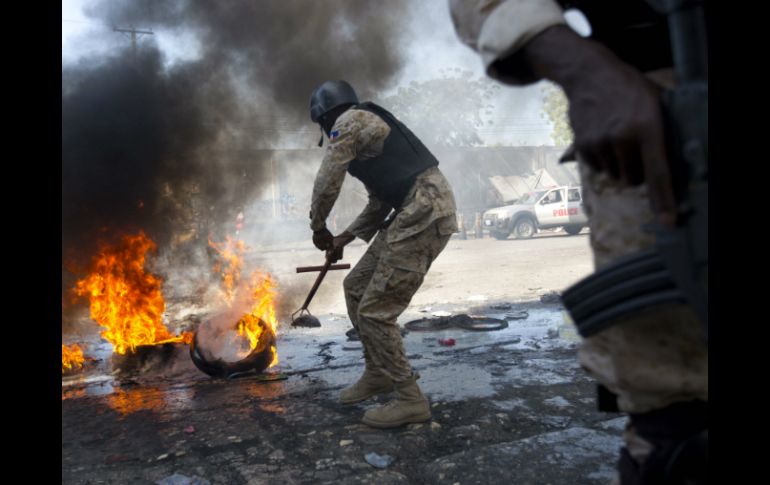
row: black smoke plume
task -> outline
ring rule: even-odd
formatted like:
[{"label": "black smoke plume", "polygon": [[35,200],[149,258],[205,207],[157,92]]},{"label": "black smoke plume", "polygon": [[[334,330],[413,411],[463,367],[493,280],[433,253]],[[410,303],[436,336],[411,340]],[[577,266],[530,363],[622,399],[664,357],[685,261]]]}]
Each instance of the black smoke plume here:
[{"label": "black smoke plume", "polygon": [[143,229],[162,247],[182,241],[204,241],[223,219],[228,219],[267,181],[265,147],[280,147],[282,137],[312,128],[308,113],[308,97],[315,86],[328,79],[346,79],[357,88],[362,99],[388,86],[400,68],[405,33],[401,23],[407,7],[406,0],[390,1],[333,0],[321,1],[291,0],[229,1],[103,0],[87,6],[86,15],[109,26],[191,35],[198,40],[198,55],[192,60],[169,64],[152,36],[141,37],[133,50],[128,39],[124,48],[62,67],[62,232],[64,261],[76,262],[92,255],[97,240]]}]

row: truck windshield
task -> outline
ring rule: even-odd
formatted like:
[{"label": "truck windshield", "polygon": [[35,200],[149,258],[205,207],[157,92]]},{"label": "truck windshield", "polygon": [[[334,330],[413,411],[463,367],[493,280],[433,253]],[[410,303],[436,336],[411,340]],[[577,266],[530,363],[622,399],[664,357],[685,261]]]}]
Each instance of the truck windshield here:
[{"label": "truck windshield", "polygon": [[519,200],[519,204],[533,204],[547,191],[538,191],[536,192],[531,192],[526,194]]}]

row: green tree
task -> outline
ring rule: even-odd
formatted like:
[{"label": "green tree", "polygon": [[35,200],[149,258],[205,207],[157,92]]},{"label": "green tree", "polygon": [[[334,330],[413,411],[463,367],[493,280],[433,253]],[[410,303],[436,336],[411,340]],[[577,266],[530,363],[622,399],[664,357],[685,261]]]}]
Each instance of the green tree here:
[{"label": "green tree", "polygon": [[425,142],[430,145],[439,146],[477,146],[483,143],[478,133],[479,127],[493,123],[484,119],[490,115],[493,106],[489,104],[489,100],[500,87],[485,78],[474,78],[472,72],[455,68],[441,71],[442,77],[421,82],[413,81],[406,87],[400,87],[395,94],[381,100],[382,106],[391,111]]},{"label": "green tree", "polygon": [[574,136],[568,117],[568,111],[569,105],[567,97],[561,88],[552,83],[548,83],[542,88],[543,100],[543,111],[540,116],[550,121],[552,125],[551,138],[557,146],[565,146],[572,143]]}]

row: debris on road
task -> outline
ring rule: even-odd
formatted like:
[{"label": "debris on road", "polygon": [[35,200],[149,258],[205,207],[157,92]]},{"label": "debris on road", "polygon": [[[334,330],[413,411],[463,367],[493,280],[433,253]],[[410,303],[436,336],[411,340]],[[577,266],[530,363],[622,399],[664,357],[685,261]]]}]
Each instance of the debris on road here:
[{"label": "debris on road", "polygon": [[188,477],[177,472],[161,480],[154,482],[158,485],[210,485],[209,481],[202,478],[196,476]]},{"label": "debris on road", "polygon": [[389,455],[380,455],[376,453],[372,452],[365,455],[365,460],[371,465],[377,468],[385,468],[391,464],[395,460]]}]

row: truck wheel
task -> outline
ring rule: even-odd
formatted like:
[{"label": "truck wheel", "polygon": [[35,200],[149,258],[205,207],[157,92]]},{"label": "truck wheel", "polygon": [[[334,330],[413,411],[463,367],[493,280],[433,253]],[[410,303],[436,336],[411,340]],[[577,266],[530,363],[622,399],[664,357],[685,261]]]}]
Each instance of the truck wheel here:
[{"label": "truck wheel", "polygon": [[574,224],[576,225],[569,225],[563,226],[563,228],[568,234],[573,235],[577,235],[582,230],[583,226],[578,224]]},{"label": "truck wheel", "polygon": [[513,230],[514,234],[517,239],[524,239],[531,238],[535,234],[536,230],[535,222],[532,218],[528,217],[523,217],[516,222]]},{"label": "truck wheel", "polygon": [[505,240],[510,236],[510,232],[509,232],[490,231],[491,236],[498,240]]}]

